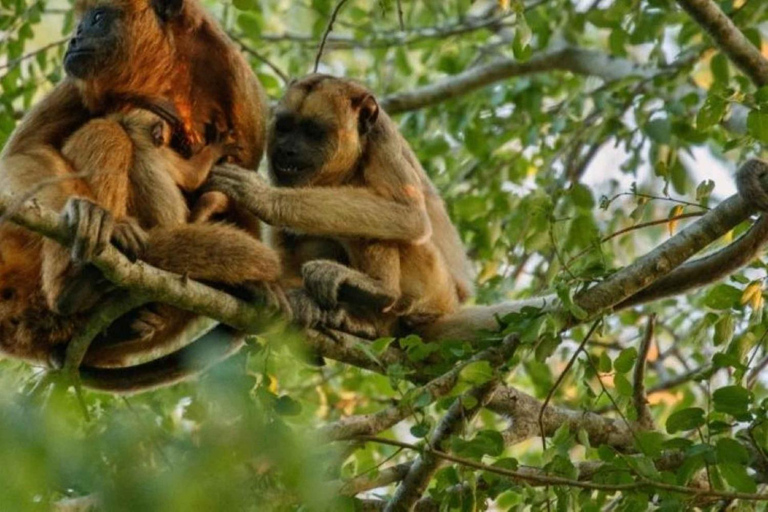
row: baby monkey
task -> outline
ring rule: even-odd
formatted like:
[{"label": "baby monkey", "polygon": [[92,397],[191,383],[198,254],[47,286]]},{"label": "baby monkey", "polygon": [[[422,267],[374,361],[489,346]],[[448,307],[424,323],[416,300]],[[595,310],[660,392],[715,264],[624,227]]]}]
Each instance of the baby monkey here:
[{"label": "baby monkey", "polygon": [[137,218],[142,228],[149,229],[159,226],[166,227],[184,224],[190,221],[201,222],[209,220],[215,213],[221,213],[219,194],[212,192],[202,194],[194,203],[190,213],[184,193],[193,194],[206,181],[213,166],[238,150],[229,134],[217,134],[215,141],[201,148],[198,152],[187,158],[178,153],[172,146],[173,128],[163,117],[147,109],[135,108],[125,112],[119,112],[108,115],[108,119],[121,125],[134,144],[133,163],[130,174],[128,214]]},{"label": "baby monkey", "polygon": [[388,115],[381,110],[373,94],[361,84],[345,79],[315,73],[291,84],[276,109],[269,129],[267,150],[272,187],[255,173],[230,165],[215,167],[207,188],[220,191],[274,227],[273,242],[281,256],[285,286],[296,289],[303,285],[305,292],[292,294],[293,315],[305,324],[327,323],[322,311],[346,310],[373,323],[375,336],[398,334],[402,328],[416,329],[454,311],[472,294],[471,273],[463,246],[442,201],[410,147]]}]

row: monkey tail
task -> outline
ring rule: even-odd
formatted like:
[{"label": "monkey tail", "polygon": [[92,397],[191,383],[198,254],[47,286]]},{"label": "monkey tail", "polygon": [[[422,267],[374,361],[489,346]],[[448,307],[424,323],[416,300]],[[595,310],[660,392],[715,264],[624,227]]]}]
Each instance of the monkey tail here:
[{"label": "monkey tail", "polygon": [[481,336],[483,332],[491,332],[498,331],[500,326],[500,319],[511,313],[519,312],[526,307],[540,308],[548,310],[558,303],[554,295],[547,295],[523,300],[506,302],[494,305],[466,306],[455,313],[444,316],[434,322],[419,328],[417,333],[429,341],[452,340],[474,340]]}]

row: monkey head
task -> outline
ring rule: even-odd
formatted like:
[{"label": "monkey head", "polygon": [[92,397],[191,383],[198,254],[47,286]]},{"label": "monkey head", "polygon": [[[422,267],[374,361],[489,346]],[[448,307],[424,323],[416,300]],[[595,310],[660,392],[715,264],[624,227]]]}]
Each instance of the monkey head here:
[{"label": "monkey head", "polygon": [[365,145],[372,132],[376,127],[379,114],[379,106],[371,92],[361,85],[349,80],[318,74],[313,74],[291,83],[286,93],[277,106],[269,130],[267,147],[270,175],[278,186],[319,186],[343,183],[353,174],[365,152]]},{"label": "monkey head", "polygon": [[[182,11],[184,0],[79,0],[76,6],[79,22],[64,57],[64,68],[71,77],[81,80],[95,80],[104,79],[118,70],[126,68],[135,69],[138,60],[144,65],[151,64],[148,60],[169,55],[171,42],[167,27]],[[149,68],[156,69],[156,63]],[[112,81],[116,77],[109,77]]]}]

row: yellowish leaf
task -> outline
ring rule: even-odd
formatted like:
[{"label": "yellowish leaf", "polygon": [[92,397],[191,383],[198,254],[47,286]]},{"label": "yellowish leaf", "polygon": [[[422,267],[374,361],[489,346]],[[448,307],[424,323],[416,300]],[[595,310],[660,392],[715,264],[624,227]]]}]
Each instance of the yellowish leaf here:
[{"label": "yellowish leaf", "polygon": [[278,389],[278,381],[276,377],[272,375],[268,375],[269,380],[269,384],[268,389],[271,393],[276,394]]},{"label": "yellowish leaf", "polygon": [[502,10],[506,10],[509,9],[510,5],[510,0],[498,0],[498,4],[499,6]]},{"label": "yellowish leaf", "polygon": [[756,281],[749,284],[744,290],[741,297],[740,301],[742,305],[749,303],[754,305],[755,297],[756,295],[759,300],[762,294],[762,284],[760,281]]},{"label": "yellowish leaf", "polygon": [[683,205],[675,205],[670,211],[668,218],[670,219],[667,225],[668,227],[669,235],[672,236],[674,235],[676,228],[679,222],[680,221],[676,218],[683,214]]},{"label": "yellowish leaf", "polygon": [[484,283],[488,280],[498,275],[499,266],[498,262],[494,261],[490,261],[484,263],[478,279],[479,283]]}]

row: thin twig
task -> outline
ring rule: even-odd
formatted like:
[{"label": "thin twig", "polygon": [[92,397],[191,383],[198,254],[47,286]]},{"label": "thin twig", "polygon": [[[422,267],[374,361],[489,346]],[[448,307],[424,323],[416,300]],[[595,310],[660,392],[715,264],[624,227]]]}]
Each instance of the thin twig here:
[{"label": "thin twig", "polygon": [[577,358],[596,330],[602,320],[600,318],[593,323],[588,332],[571,358],[563,371],[560,375],[557,380],[548,393],[546,399],[542,404],[538,416],[538,424],[539,426],[543,450],[547,449],[545,432],[543,419],[545,411],[558,388],[574,365]]},{"label": "thin twig", "polygon": [[[633,231],[686,219],[702,216],[707,212],[704,211],[700,212],[691,212],[682,214],[664,219],[658,219],[636,224],[619,230],[601,238],[600,243],[605,243],[616,237],[629,233]],[[568,262],[569,265],[573,263],[579,258],[594,248],[592,247],[587,247],[572,257]]]},{"label": "thin twig", "polygon": [[644,335],[639,350],[635,367],[634,376],[634,386],[633,399],[637,415],[637,421],[640,426],[647,429],[654,429],[653,419],[649,408],[644,381],[648,354],[654,339],[654,331],[656,316],[655,313],[649,316]]},{"label": "thin twig", "polygon": [[290,80],[289,76],[283,71],[280,68],[264,55],[245,43],[242,39],[231,33],[229,33],[230,38],[239,45],[244,52],[252,56],[269,67],[283,82],[286,85]]},{"label": "thin twig", "polygon": [[401,31],[405,31],[404,15],[403,14],[402,0],[397,0],[397,10],[399,23]]},{"label": "thin twig", "polygon": [[318,48],[313,70],[314,73],[317,73],[319,67],[320,61],[323,55],[326,43],[329,35],[333,29],[333,25],[341,9],[347,0],[340,0],[332,12],[329,21]]},{"label": "thin twig", "polygon": [[[443,450],[451,436],[461,431],[464,426],[471,422],[488,401],[500,383],[496,378],[491,381],[473,389],[455,400],[435,430],[429,441],[430,446]],[[408,512],[412,510],[415,504],[421,497],[440,466],[443,459],[423,452],[414,462],[409,469],[408,473],[397,488],[393,497],[386,507],[384,512]],[[466,406],[465,401],[470,399],[474,402],[471,406]]]},{"label": "thin twig", "polygon": [[0,65],[0,70],[9,69],[16,66],[25,60],[36,57],[37,55],[46,51],[52,48],[65,44],[70,38],[66,38],[51,43],[44,46],[38,49],[21,56],[15,59],[10,60],[4,64]]},{"label": "thin twig", "polygon": [[452,455],[427,446],[420,446],[396,440],[365,436],[358,440],[403,448],[423,453],[428,453],[451,462],[467,467],[507,477],[516,481],[572,487],[596,491],[613,492],[623,492],[644,489],[652,489],[677,493],[700,498],[739,499],[749,501],[768,501],[768,494],[757,494],[738,492],[715,491],[710,489],[692,488],[655,481],[646,478],[641,475],[636,475],[641,481],[625,484],[610,484],[586,482],[555,476],[527,473],[505,469],[501,467],[488,465],[469,459]]}]

